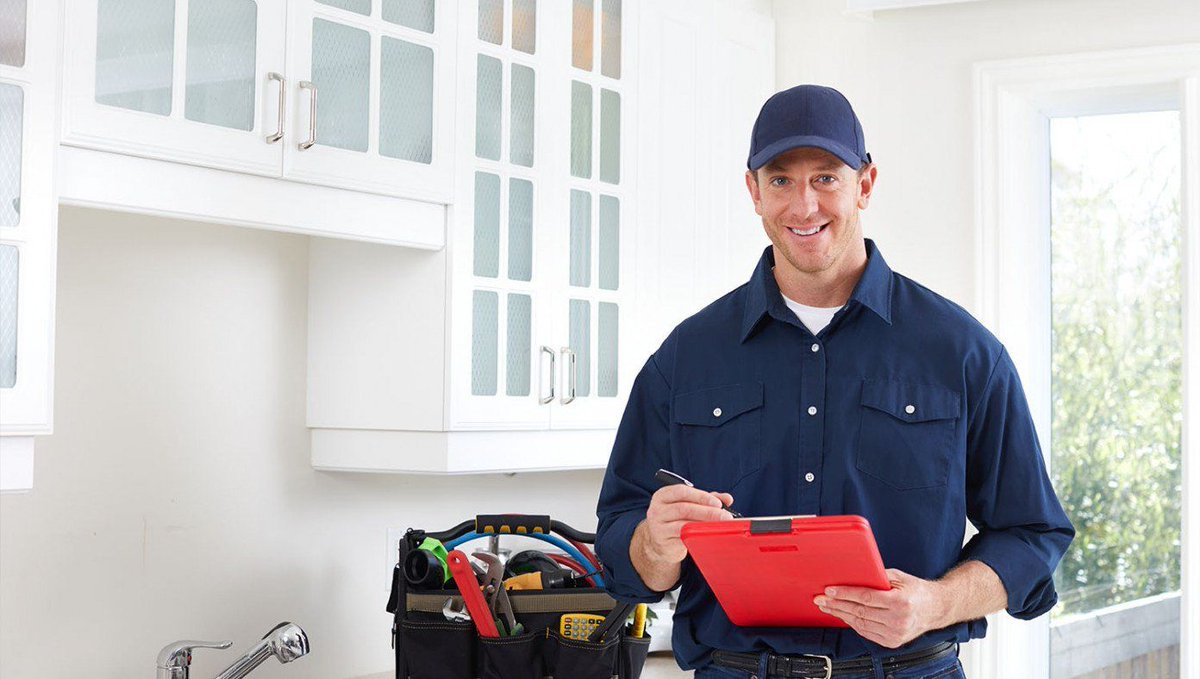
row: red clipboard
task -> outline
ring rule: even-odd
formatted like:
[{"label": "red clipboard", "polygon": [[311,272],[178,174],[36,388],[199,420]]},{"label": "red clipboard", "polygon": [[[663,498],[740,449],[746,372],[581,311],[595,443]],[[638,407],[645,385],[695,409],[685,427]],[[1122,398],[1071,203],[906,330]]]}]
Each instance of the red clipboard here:
[{"label": "red clipboard", "polygon": [[846,585],[891,590],[869,523],[860,515],[785,517],[689,523],[681,530],[681,539],[730,620],[738,626],[773,627],[848,627],[842,620],[819,611],[812,599],[829,586]]}]

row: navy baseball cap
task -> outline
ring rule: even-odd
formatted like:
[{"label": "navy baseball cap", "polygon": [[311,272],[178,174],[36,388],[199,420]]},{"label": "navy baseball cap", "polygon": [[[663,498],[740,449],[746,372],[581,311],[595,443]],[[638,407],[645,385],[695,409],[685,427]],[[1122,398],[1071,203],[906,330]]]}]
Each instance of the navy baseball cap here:
[{"label": "navy baseball cap", "polygon": [[747,168],[754,172],[785,152],[796,148],[807,147],[818,148],[833,154],[855,170],[872,161],[866,150],[862,127],[848,100],[836,89],[815,85],[800,85],[774,94],[764,103],[753,128]]}]

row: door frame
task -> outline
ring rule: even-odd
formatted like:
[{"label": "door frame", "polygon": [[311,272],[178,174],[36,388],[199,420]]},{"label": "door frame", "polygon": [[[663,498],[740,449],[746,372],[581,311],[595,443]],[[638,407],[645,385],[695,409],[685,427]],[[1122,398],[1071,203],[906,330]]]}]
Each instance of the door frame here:
[{"label": "door frame", "polygon": [[[1182,538],[1181,676],[1200,676],[1200,645],[1183,641],[1200,638],[1200,469],[1200,388],[1200,271],[1200,43],[977,63],[974,68],[976,179],[976,309],[978,318],[1005,343],[1023,379],[1044,454],[1049,457],[1051,408],[1050,215],[1049,117],[1058,116],[1172,109],[1180,110],[1182,137],[1182,204],[1184,292],[1184,416],[1182,450]],[[985,678],[1015,676],[1048,679],[1050,663],[1048,615],[1025,623],[999,613],[990,619],[992,633],[965,658],[970,676]]]}]

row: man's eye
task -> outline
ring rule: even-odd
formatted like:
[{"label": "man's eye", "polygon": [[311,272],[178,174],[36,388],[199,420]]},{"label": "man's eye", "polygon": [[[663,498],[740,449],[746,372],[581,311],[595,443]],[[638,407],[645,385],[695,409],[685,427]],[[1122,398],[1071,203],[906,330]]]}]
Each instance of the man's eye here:
[{"label": "man's eye", "polygon": [[788,180],[784,177],[775,177],[770,180],[771,185],[776,186],[784,186]]},{"label": "man's eye", "polygon": [[837,181],[837,177],[830,175],[822,175],[818,177],[817,176],[816,181],[821,184],[831,184]]}]

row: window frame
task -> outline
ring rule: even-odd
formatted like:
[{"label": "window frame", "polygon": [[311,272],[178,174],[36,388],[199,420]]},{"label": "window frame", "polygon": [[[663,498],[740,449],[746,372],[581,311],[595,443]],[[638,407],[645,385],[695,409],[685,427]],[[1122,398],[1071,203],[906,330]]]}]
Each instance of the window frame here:
[{"label": "window frame", "polygon": [[[1182,467],[1180,666],[1182,676],[1200,676],[1200,644],[1185,641],[1200,638],[1200,456],[1200,353],[1200,200],[1200,43],[1143,49],[1121,50],[977,63],[973,68],[976,166],[975,243],[977,317],[1003,341],[1021,374],[1048,467],[1051,429],[1050,167],[1049,118],[1058,117],[1173,109],[1180,111],[1182,142],[1182,178],[1184,373]],[[1049,615],[1023,623],[1002,613],[989,617],[991,634],[963,657],[970,676],[985,678],[1015,676],[1048,679],[1050,670]]]}]

